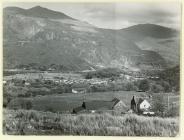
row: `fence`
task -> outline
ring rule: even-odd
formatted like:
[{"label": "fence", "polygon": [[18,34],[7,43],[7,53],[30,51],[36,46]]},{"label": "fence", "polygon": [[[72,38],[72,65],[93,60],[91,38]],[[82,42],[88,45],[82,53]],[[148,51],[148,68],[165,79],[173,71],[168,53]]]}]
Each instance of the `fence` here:
[{"label": "fence", "polygon": [[168,110],[172,108],[179,107],[180,103],[180,96],[178,95],[174,95],[176,96],[167,96],[167,105],[166,106]]},{"label": "fence", "polygon": [[[169,110],[169,109],[177,107],[179,107],[180,103],[180,96],[178,95],[169,95],[165,94],[167,95],[162,95],[165,96],[164,102],[165,106],[165,108]],[[147,96],[135,96],[135,99],[138,100],[139,98],[148,99],[150,101],[152,101],[150,100],[152,99]],[[152,102],[149,103],[153,104],[152,103]]]}]

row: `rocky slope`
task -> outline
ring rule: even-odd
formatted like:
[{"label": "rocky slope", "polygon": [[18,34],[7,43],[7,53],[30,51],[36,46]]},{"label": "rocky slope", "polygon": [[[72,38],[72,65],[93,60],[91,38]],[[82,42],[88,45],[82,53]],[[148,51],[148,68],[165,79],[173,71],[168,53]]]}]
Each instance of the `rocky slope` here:
[{"label": "rocky slope", "polygon": [[114,67],[123,68],[125,67],[131,70],[150,69],[157,69],[164,68],[176,65],[179,63],[179,41],[177,31],[157,25],[146,24],[133,26],[128,28],[119,30],[101,29],[87,23],[72,18],[63,13],[54,11],[38,6],[27,10],[15,7],[8,7],[3,9],[3,25],[4,61],[4,68],[12,68],[24,66],[30,66],[33,68],[41,67],[46,69],[51,68],[62,70],[80,70],[95,69],[99,67]]}]

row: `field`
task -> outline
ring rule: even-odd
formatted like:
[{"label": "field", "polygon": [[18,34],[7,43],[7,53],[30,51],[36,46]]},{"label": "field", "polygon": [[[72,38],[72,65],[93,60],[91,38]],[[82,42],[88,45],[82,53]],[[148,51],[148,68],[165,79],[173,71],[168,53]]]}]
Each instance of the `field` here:
[{"label": "field", "polygon": [[[10,108],[19,108],[22,101],[23,100],[27,100],[32,102],[32,109],[37,110],[43,111],[62,112],[70,112],[75,108],[79,106],[81,106],[83,101],[96,100],[100,100],[109,101],[116,97],[117,98],[121,100],[127,105],[127,109],[131,108],[130,107],[130,102],[133,96],[140,97],[146,97],[148,98],[145,92],[125,91],[118,91],[112,92],[114,91],[110,92],[97,92],[82,94],[65,93],[63,94],[56,94],[41,96],[39,95],[34,97],[22,98],[16,98],[11,101],[9,105]],[[169,104],[171,108],[172,106],[172,99],[176,99],[174,101],[175,103],[179,103],[179,101],[177,98],[173,98],[176,96],[170,96],[173,94],[169,93],[162,93],[164,98],[164,104],[167,110],[168,104],[168,96],[169,98]]]},{"label": "field", "polygon": [[[83,94],[74,94],[70,93],[62,94],[49,95],[32,97],[33,98],[25,98],[25,100],[30,100],[32,103],[32,109],[38,110],[42,110],[48,111],[46,110],[51,110],[55,112],[70,111],[72,111],[72,109],[81,105],[84,100],[86,101],[91,100],[102,100],[109,101],[116,97],[123,101],[127,106],[127,108],[130,108],[130,101],[134,94],[135,95],[140,97],[141,96],[145,96],[146,93],[142,92],[128,91],[121,91],[117,92],[98,92]],[[10,106],[17,107],[15,106],[19,106],[20,102],[20,100],[18,99],[14,99],[13,101],[12,99]]]},{"label": "field", "polygon": [[82,114],[78,115],[64,114],[60,114],[56,113],[46,112],[20,110],[14,111],[16,110],[4,110],[3,131],[4,134],[17,135],[83,135],[116,136],[174,136],[178,135],[179,129],[178,122],[178,118],[170,118],[148,117],[138,116],[134,114],[128,114],[121,116],[116,116],[108,114]]},{"label": "field", "polygon": [[[15,135],[87,135],[110,136],[176,136],[179,132],[179,122],[178,118],[179,106],[175,107],[179,104],[179,95],[172,93],[167,93],[159,92],[161,93],[140,92],[136,90],[122,91],[110,89],[100,92],[87,90],[83,93],[71,93],[72,89],[71,85],[63,84],[58,84],[54,82],[48,83],[44,83],[45,79],[53,81],[57,79],[66,79],[70,81],[77,80],[73,83],[77,83],[83,79],[82,75],[69,73],[50,73],[47,72],[43,73],[34,73],[18,74],[9,76],[5,76],[5,80],[10,80],[5,85],[3,90],[4,92],[4,96],[7,102],[3,103],[3,119],[3,126],[4,134]],[[84,101],[98,100],[105,101],[109,101],[115,98],[117,98],[124,102],[126,107],[123,111],[113,112],[113,110],[97,111],[94,113],[85,112],[76,114],[71,113],[74,108],[81,106]],[[137,115],[128,111],[130,108],[131,100],[134,95],[137,102],[139,97],[147,98],[151,105],[155,106],[155,101],[159,98],[157,104],[159,104],[154,112],[156,117],[152,117]],[[9,79],[19,79],[28,81],[31,84],[27,86],[18,81]],[[163,103],[163,110],[156,111],[161,108]],[[76,84],[75,86],[80,86],[80,84]],[[63,90],[67,88],[71,90]],[[161,98],[158,96],[161,95]]]}]

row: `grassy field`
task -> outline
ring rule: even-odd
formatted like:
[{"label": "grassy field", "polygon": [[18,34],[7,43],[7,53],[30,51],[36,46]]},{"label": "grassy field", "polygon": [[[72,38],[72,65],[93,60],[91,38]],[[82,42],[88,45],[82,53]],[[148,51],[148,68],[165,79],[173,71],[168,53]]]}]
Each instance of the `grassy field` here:
[{"label": "grassy field", "polygon": [[[96,92],[84,94],[74,94],[72,93],[56,94],[42,96],[38,96],[26,98],[16,98],[12,100],[9,104],[10,109],[11,108],[18,107],[19,110],[19,106],[22,100],[28,100],[32,102],[32,109],[42,111],[46,111],[61,112],[70,111],[70,112],[76,107],[81,106],[83,101],[98,100],[110,101],[111,100],[116,97],[123,101],[127,106],[129,109],[130,107],[130,102],[133,96],[140,97],[146,97],[146,93],[145,92],[125,91],[119,91],[113,92]],[[163,93],[164,100],[164,104],[166,105],[167,108],[167,96],[171,96],[171,94],[169,94]]]},{"label": "grassy field", "polygon": [[121,116],[115,116],[108,114],[82,114],[78,115],[64,114],[45,112],[21,110],[4,110],[3,131],[4,134],[15,135],[87,135],[110,136],[174,136],[178,135],[179,131],[179,123],[178,118],[170,118],[148,117],[138,116],[134,114],[128,114]]},{"label": "grassy field", "polygon": [[[129,109],[130,107],[130,101],[134,95],[141,97],[139,96],[145,96],[146,93],[142,92],[128,91],[121,91],[117,92],[117,91],[115,92],[101,92],[87,93],[86,95],[82,94],[74,94],[70,93],[62,94],[48,95],[42,96],[38,96],[31,98],[25,98],[25,100],[30,100],[32,103],[32,109],[37,110],[44,111],[51,110],[55,112],[59,111],[72,111],[72,109],[81,105],[84,100],[86,101],[91,100],[102,100],[109,101],[116,97],[120,99],[126,104]],[[20,103],[20,99],[16,98],[18,99],[15,99],[10,102],[10,106],[15,107],[19,105]]]},{"label": "grassy field", "polygon": [[[32,109],[42,111],[46,111],[61,112],[70,111],[70,112],[76,107],[81,106],[83,101],[98,100],[102,100],[109,101],[116,97],[123,101],[127,106],[127,108],[130,108],[130,102],[132,98],[135,94],[136,97],[145,97],[147,93],[143,92],[127,91],[119,91],[113,92],[98,92],[83,94],[63,93],[65,94],[55,94],[42,96],[38,96],[26,98],[21,98],[16,98],[11,101],[9,105],[10,108],[19,106],[21,102],[21,100],[28,100],[32,102]],[[170,94],[163,93],[164,100],[164,104],[165,104],[167,108],[167,97],[172,95]],[[179,102],[179,101],[180,100],[176,101]]]}]

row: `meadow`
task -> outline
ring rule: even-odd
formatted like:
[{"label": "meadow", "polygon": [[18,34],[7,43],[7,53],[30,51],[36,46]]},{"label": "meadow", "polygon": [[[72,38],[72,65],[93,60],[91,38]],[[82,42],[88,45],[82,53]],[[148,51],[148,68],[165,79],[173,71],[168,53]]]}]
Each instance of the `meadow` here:
[{"label": "meadow", "polygon": [[[16,98],[12,99],[8,106],[8,108],[13,109],[21,109],[21,103],[26,101],[30,101],[32,105],[31,104],[31,109],[41,111],[61,112],[72,112],[73,108],[75,108],[79,106],[81,106],[84,101],[96,100],[100,100],[109,101],[115,98],[117,98],[121,100],[126,104],[128,110],[130,107],[130,102],[133,96],[137,97],[135,98],[143,97],[148,98],[148,94],[145,92],[125,91],[110,91],[108,92],[97,92],[82,94],[67,93],[59,94],[53,94],[47,95],[41,96],[43,95],[38,95],[34,97]],[[167,109],[168,101],[168,96],[171,97],[172,97],[172,94],[170,93],[162,93],[163,101],[163,103],[165,107],[165,109]],[[172,107],[172,98],[170,98],[170,102],[169,100],[170,107]],[[175,102],[179,103],[179,97]],[[156,98],[157,96],[157,94],[153,96],[153,101],[155,96]],[[174,94],[173,97],[175,97]]]},{"label": "meadow", "polygon": [[[61,85],[57,85],[46,83],[46,84],[35,82],[29,86],[15,85],[8,84],[4,86],[3,91],[4,100],[7,99],[5,106],[3,101],[3,133],[11,135],[79,135],[112,136],[177,136],[179,133],[179,121],[178,117],[179,107],[172,107],[172,102],[179,104],[179,95],[172,93],[155,93],[135,91],[115,91],[115,90],[100,92],[90,90],[85,93],[71,93],[71,91],[65,91]],[[74,108],[81,106],[84,101],[97,100],[109,101],[115,98],[122,100],[127,107],[126,111],[117,113],[106,110],[105,112],[87,113],[71,114]],[[134,95],[136,99],[140,97],[147,98],[151,97],[152,94],[151,103],[157,101],[156,111],[161,108],[161,112],[155,112],[157,117],[141,116],[127,112],[130,108],[130,101]],[[52,79],[55,77],[63,77],[69,79],[77,79],[82,78],[80,74],[75,74],[73,75],[69,73],[62,74],[54,73],[45,73],[40,75],[39,73],[32,73],[28,74],[20,74],[8,76],[5,78],[25,79],[29,81],[29,79]],[[167,105],[171,106],[171,110],[167,108]],[[164,109],[162,109],[162,104],[164,104]],[[169,96],[169,102],[167,101]]]},{"label": "meadow", "polygon": [[38,96],[27,98],[16,98],[11,101],[9,105],[10,108],[14,108],[18,107],[19,109],[19,106],[22,100],[28,100],[32,102],[32,109],[36,110],[45,111],[61,112],[64,111],[71,111],[76,107],[81,106],[83,101],[96,100],[100,100],[109,101],[116,97],[117,98],[123,101],[127,106],[127,108],[130,108],[130,102],[132,98],[134,95],[139,97],[143,96],[142,97],[146,96],[146,93],[144,92],[126,91],[117,91],[113,92],[97,92],[82,94],[65,93],[63,94],[55,94],[42,96]]},{"label": "meadow", "polygon": [[171,136],[173,137],[179,135],[179,122],[178,118],[171,118],[149,117],[139,116],[135,114],[128,114],[117,116],[105,113],[106,114],[81,114],[77,115],[67,114],[62,114],[47,112],[36,111],[30,110],[4,110],[3,131],[4,134],[15,135],[81,135],[112,136]]}]

